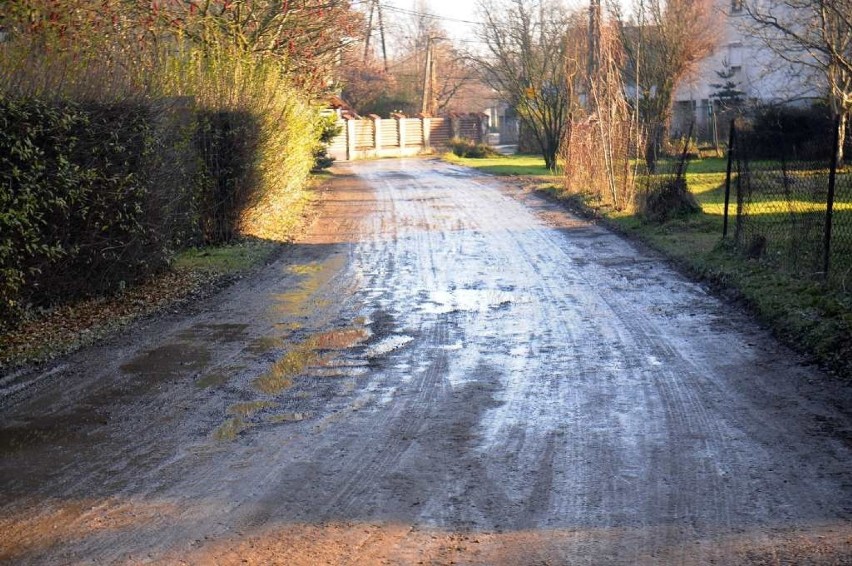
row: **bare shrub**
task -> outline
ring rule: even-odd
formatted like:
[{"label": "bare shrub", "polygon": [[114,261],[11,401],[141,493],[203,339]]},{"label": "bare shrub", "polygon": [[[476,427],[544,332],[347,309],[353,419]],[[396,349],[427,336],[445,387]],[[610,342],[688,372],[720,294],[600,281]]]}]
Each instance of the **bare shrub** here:
[{"label": "bare shrub", "polygon": [[[564,185],[567,192],[575,194],[589,194],[602,204],[618,210],[630,209],[634,204],[637,183],[636,158],[641,150],[643,137],[624,97],[624,87],[620,68],[624,57],[614,27],[601,22],[600,8],[593,5],[589,23],[584,33],[578,33],[577,38],[588,38],[587,42],[578,41],[574,57],[566,62],[566,73],[570,76],[582,76],[586,95],[585,113],[578,112],[572,115],[562,147],[562,159],[565,171]],[[582,53],[588,53],[588,60],[582,58]]]}]

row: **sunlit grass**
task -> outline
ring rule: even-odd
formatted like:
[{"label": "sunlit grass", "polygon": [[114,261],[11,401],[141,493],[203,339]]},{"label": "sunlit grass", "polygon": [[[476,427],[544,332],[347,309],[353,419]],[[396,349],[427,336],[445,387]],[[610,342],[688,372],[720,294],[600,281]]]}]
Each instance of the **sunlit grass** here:
[{"label": "sunlit grass", "polygon": [[536,155],[512,155],[483,158],[461,158],[449,152],[442,157],[447,161],[475,169],[490,174],[501,176],[525,176],[548,177],[559,177],[558,173],[551,172],[544,164],[543,157]]},{"label": "sunlit grass", "polygon": [[237,243],[215,247],[195,248],[182,251],[177,254],[173,263],[174,268],[180,270],[198,270],[216,273],[227,274],[235,273],[246,270],[265,261],[278,247],[278,243],[251,238]]}]

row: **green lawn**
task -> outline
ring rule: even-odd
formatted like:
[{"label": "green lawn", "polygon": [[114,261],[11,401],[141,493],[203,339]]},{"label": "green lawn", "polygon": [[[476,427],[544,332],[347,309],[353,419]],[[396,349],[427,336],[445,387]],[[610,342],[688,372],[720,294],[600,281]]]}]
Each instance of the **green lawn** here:
[{"label": "green lawn", "polygon": [[[579,199],[581,206],[603,217],[605,221],[630,236],[643,241],[667,255],[689,273],[738,296],[784,341],[845,378],[852,378],[852,274],[849,270],[837,269],[839,276],[828,286],[817,280],[790,275],[762,261],[748,260],[722,239],[726,159],[706,158],[690,162],[687,174],[688,187],[702,205],[702,213],[657,224],[646,223],[631,211],[616,211],[599,207],[590,199]],[[562,193],[560,177],[546,170],[539,156],[507,156],[487,159],[468,159],[450,158],[452,162],[497,175],[517,175],[540,189],[577,203],[579,198]],[[785,225],[791,206],[786,199],[767,198],[753,204],[752,213],[758,215],[760,222]],[[835,226],[852,227],[852,171],[841,182],[849,189],[839,193],[835,209]],[[848,261],[852,256],[852,236],[836,238],[832,262]],[[812,199],[793,200],[792,209],[804,211],[813,207]],[[736,199],[732,194],[729,234],[733,234]],[[807,174],[816,182],[824,182],[825,171]],[[788,236],[791,242],[802,236],[793,230]]]},{"label": "green lawn", "polygon": [[559,176],[545,167],[543,157],[536,155],[523,155],[499,156],[484,158],[461,158],[451,153],[447,153],[442,157],[447,161],[479,170],[485,173],[501,176],[512,176],[545,177],[551,178]]}]

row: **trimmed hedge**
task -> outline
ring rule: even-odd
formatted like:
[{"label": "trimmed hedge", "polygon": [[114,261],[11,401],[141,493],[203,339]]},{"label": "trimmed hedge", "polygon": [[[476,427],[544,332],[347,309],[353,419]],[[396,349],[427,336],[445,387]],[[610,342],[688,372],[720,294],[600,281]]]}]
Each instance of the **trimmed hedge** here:
[{"label": "trimmed hedge", "polygon": [[154,204],[144,161],[154,151],[150,110],[143,105],[121,104],[105,106],[8,98],[0,96],[0,303],[0,327],[11,326],[29,305],[44,305],[58,299],[107,292],[136,281],[168,264],[168,241],[151,208]]},{"label": "trimmed hedge", "polygon": [[223,243],[235,237],[237,223],[253,186],[253,144],[246,141],[253,130],[251,117],[232,113],[197,113],[185,104],[99,103],[49,102],[33,99],[16,99],[0,95],[0,318],[0,331],[15,326],[28,310],[71,299],[117,292],[167,267],[175,249],[205,243]]},{"label": "trimmed hedge", "polygon": [[311,164],[311,152],[321,131],[312,125],[310,108],[300,106],[295,98],[282,98],[292,113],[273,120],[259,110],[199,109],[190,97],[138,102],[102,103],[55,102],[0,94],[0,331],[16,326],[31,310],[78,298],[117,292],[169,266],[174,250],[197,245],[226,243],[241,235],[247,211],[273,217],[263,221],[278,226],[291,220],[281,206],[298,208],[298,197]]}]

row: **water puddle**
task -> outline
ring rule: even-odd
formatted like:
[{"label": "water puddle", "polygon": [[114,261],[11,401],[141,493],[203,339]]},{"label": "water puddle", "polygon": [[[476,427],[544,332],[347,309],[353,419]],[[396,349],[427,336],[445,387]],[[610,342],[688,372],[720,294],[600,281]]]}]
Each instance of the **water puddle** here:
[{"label": "water puddle", "polygon": [[11,454],[26,450],[32,447],[48,444],[58,446],[66,446],[83,438],[91,431],[108,424],[109,420],[109,412],[98,406],[86,403],[70,413],[46,415],[33,420],[25,424],[0,428],[0,454]]},{"label": "water puddle", "polygon": [[215,440],[224,441],[233,441],[243,431],[251,427],[251,425],[239,417],[234,417],[226,421],[211,434]]},{"label": "water puddle", "polygon": [[274,363],[268,371],[253,381],[253,385],[261,392],[272,395],[278,394],[291,387],[295,377],[305,372],[308,367],[319,363],[321,359],[310,340],[295,346],[282,357]]},{"label": "water puddle", "polygon": [[293,265],[286,268],[287,272],[298,275],[307,276],[316,274],[322,271],[324,265],[320,262],[313,262],[313,263]]},{"label": "water puddle", "polygon": [[[372,335],[368,329],[359,327],[348,327],[319,333],[293,346],[279,359],[272,366],[269,371],[254,380],[253,385],[264,393],[272,395],[278,394],[291,387],[295,378],[313,368],[325,368],[330,366],[336,358],[338,352],[352,348],[366,341]],[[332,369],[336,376],[347,376],[350,374],[343,370]]]},{"label": "water puddle", "polygon": [[384,339],[367,349],[366,357],[370,359],[386,355],[405,346],[414,340],[413,337],[405,335],[394,335]]},{"label": "water puddle", "polygon": [[285,343],[285,339],[281,337],[268,336],[255,339],[244,349],[249,352],[255,354],[261,354],[284,347]]},{"label": "water puddle", "polygon": [[221,372],[213,372],[202,377],[195,382],[195,385],[200,388],[204,388],[217,387],[225,384],[230,379],[230,375],[223,371]]},{"label": "water puddle", "polygon": [[323,262],[317,262],[299,265],[294,265],[287,268],[288,272],[303,278],[296,288],[288,292],[273,296],[277,303],[275,309],[277,313],[289,316],[308,316],[315,310],[324,308],[332,304],[329,300],[314,297],[330,280],[333,276],[345,266],[346,258],[342,253]]},{"label": "water puddle", "polygon": [[324,332],[315,336],[315,344],[317,349],[326,350],[342,350],[351,348],[367,340],[371,334],[366,328],[352,327]]},{"label": "water puddle", "polygon": [[369,368],[365,366],[352,367],[346,366],[332,366],[313,369],[310,374],[312,377],[337,379],[344,378],[350,378],[359,377],[365,375],[369,372]]},{"label": "water puddle", "polygon": [[427,300],[420,304],[420,311],[430,314],[447,314],[455,312],[484,312],[508,307],[518,301],[514,294],[498,290],[459,289],[451,291],[429,291]]},{"label": "water puddle", "polygon": [[190,342],[179,342],[164,345],[144,353],[120,367],[124,372],[138,375],[147,378],[169,378],[184,374],[195,372],[203,369],[210,363],[211,355],[206,347]]},{"label": "water puddle", "polygon": [[235,342],[241,339],[249,325],[247,324],[199,324],[191,327],[178,335],[181,339],[188,340],[195,340],[201,338],[212,341],[223,342]]}]

